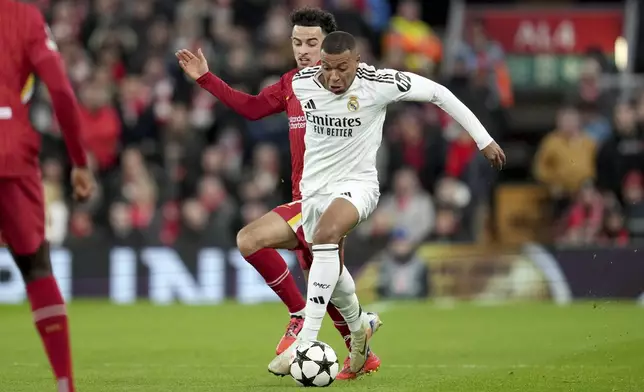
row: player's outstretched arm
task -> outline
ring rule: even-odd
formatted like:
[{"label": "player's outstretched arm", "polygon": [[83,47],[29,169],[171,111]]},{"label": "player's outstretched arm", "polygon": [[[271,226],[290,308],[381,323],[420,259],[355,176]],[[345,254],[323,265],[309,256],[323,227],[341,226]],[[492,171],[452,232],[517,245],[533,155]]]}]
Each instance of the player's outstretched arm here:
[{"label": "player's outstretched arm", "polygon": [[200,48],[196,55],[187,50],[183,49],[176,52],[176,56],[181,67],[188,76],[194,80],[204,89],[220,100],[224,104],[239,114],[250,120],[257,120],[273,114],[281,112],[285,110],[284,99],[282,92],[281,81],[269,86],[265,88],[257,95],[251,95],[234,89],[218,77],[210,72],[205,57]]},{"label": "player's outstretched arm", "polygon": [[33,6],[31,15],[33,28],[29,37],[24,37],[27,39],[26,46],[29,60],[38,77],[44,82],[50,94],[55,114],[60,125],[72,164],[77,167],[85,167],[87,163],[87,158],[81,142],[81,125],[77,101],[66,74],[64,65],[50,31],[39,11]]},{"label": "player's outstretched arm", "polygon": [[505,164],[506,158],[504,153],[472,111],[465,105],[447,88],[431,80],[412,73],[394,71],[393,83],[389,84],[387,100],[392,101],[405,101],[430,102],[438,106],[453,118],[468,132],[484,155],[496,169],[501,169]]}]

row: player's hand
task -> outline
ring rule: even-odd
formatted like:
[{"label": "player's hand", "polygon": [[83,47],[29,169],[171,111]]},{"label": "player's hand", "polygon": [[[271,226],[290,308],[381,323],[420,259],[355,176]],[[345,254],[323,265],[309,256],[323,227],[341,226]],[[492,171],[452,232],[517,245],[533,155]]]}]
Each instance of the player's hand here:
[{"label": "player's hand", "polygon": [[185,73],[194,80],[198,79],[205,74],[209,72],[209,69],[207,61],[203,54],[201,49],[198,49],[196,56],[188,50],[184,49],[179,49],[175,54],[179,62],[179,64]]},{"label": "player's hand", "polygon": [[72,169],[71,180],[73,188],[73,196],[75,200],[82,202],[87,201],[92,195],[94,191],[96,186],[93,174],[89,168],[84,168],[76,167]]},{"label": "player's hand", "polygon": [[503,150],[501,148],[494,140],[489,145],[482,150],[482,152],[486,159],[490,162],[492,166],[498,170],[501,170],[505,165],[506,161],[506,157]]}]

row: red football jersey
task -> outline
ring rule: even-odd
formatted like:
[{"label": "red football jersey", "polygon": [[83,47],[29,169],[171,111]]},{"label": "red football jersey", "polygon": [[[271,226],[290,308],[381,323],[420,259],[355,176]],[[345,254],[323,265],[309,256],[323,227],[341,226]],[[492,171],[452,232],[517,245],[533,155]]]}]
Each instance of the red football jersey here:
[{"label": "red football jersey", "polygon": [[305,146],[304,137],[306,129],[306,123],[303,111],[300,103],[294,95],[292,88],[292,78],[299,70],[295,69],[283,75],[281,79],[282,85],[282,92],[285,102],[285,109],[289,123],[289,135],[292,171],[291,175],[292,187],[292,196],[294,201],[301,199],[300,183],[303,172]]},{"label": "red football jersey", "polygon": [[80,125],[76,100],[66,77],[63,65],[50,32],[37,8],[31,5],[12,0],[0,0],[0,47],[4,53],[0,57],[0,177],[11,177],[37,174],[39,169],[40,136],[31,125],[29,117],[29,102],[34,91],[35,78],[34,73],[47,85],[57,118],[62,128],[72,162],[76,165],[82,166],[86,164],[85,156],[80,143]]},{"label": "red football jersey", "polygon": [[265,88],[256,96],[247,94],[233,89],[212,73],[207,73],[197,80],[198,84],[216,97],[223,103],[239,114],[250,120],[257,120],[267,116],[285,111],[288,116],[292,171],[291,175],[292,185],[292,197],[294,201],[301,199],[300,182],[302,177],[305,146],[304,137],[306,126],[304,114],[300,104],[293,94],[292,87],[292,78],[299,70],[294,69],[282,75],[279,81]]}]

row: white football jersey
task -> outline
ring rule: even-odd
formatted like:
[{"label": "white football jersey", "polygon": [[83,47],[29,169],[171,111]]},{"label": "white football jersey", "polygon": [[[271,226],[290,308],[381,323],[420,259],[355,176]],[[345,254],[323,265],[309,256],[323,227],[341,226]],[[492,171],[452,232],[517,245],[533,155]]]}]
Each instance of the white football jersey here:
[{"label": "white football jersey", "polygon": [[378,187],[376,156],[381,143],[387,105],[399,101],[410,101],[433,102],[454,117],[473,136],[481,149],[493,140],[473,114],[443,86],[416,74],[388,69],[377,69],[361,62],[353,83],[345,93],[337,95],[325,89],[319,80],[321,66],[305,68],[295,75],[292,82],[293,92],[302,105],[306,120],[304,167],[300,186],[303,197],[309,197],[317,193],[330,194],[339,184],[358,182],[369,186]]}]

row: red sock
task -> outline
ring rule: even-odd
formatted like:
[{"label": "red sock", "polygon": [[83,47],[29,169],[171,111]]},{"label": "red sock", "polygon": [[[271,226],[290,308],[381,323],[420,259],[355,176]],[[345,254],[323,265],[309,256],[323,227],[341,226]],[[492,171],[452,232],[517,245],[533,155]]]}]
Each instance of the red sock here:
[{"label": "red sock", "polygon": [[327,307],[327,312],[334,323],[335,327],[341,335],[344,341],[346,346],[350,349],[351,337],[351,333],[346,322],[343,317],[340,313],[338,309],[330,302]]},{"label": "red sock", "polygon": [[261,274],[267,284],[280,298],[287,307],[290,313],[295,313],[302,312],[305,307],[306,303],[296,284],[294,279],[288,268],[287,264],[275,249],[264,248],[244,258]]},{"label": "red sock", "polygon": [[47,356],[58,384],[58,392],[74,392],[72,373],[72,366],[68,322],[65,304],[53,275],[29,283],[26,288],[28,297],[30,301],[35,324],[42,339]]}]

